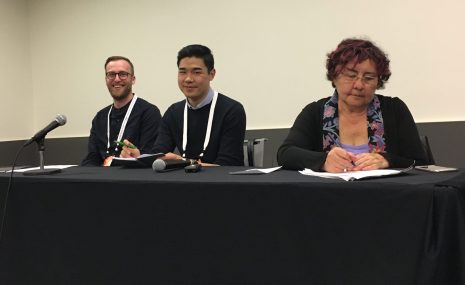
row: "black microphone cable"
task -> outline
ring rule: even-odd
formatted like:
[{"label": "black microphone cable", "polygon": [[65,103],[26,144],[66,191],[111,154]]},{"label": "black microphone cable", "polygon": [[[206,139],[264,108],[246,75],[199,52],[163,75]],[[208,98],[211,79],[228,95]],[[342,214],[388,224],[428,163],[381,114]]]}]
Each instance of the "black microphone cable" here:
[{"label": "black microphone cable", "polygon": [[5,196],[3,206],[2,216],[0,224],[0,244],[1,244],[3,237],[5,223],[7,212],[7,208],[9,196],[13,179],[14,169],[18,158],[21,152],[24,148],[24,146],[22,146],[17,153],[13,163],[10,175],[8,182],[8,185]]},{"label": "black microphone cable", "polygon": [[7,212],[7,208],[9,196],[13,179],[15,165],[20,154],[24,147],[30,144],[35,141],[44,140],[47,133],[60,126],[66,124],[67,120],[66,116],[58,114],[52,122],[44,128],[37,133],[24,144],[19,150],[14,160],[10,176],[3,206],[3,211],[0,223],[0,244],[2,240],[4,232],[5,223]]}]

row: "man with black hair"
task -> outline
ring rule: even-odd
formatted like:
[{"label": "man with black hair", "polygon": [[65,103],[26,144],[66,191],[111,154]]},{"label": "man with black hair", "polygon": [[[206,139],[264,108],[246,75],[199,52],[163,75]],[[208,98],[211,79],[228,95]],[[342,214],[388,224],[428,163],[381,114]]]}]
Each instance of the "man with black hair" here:
[{"label": "man with black hair", "polygon": [[133,142],[141,151],[148,152],[150,151],[156,139],[161,116],[159,109],[152,104],[136,96],[132,91],[132,86],[135,82],[134,66],[128,58],[120,56],[112,56],[107,59],[104,66],[105,70],[105,78],[107,87],[113,99],[113,104],[109,105],[98,112],[92,121],[92,126],[88,143],[88,153],[80,165],[87,166],[110,166],[112,157],[119,156],[121,149],[117,142],[123,139],[127,139]]},{"label": "man with black hair", "polygon": [[[210,86],[210,82],[214,79],[216,73],[213,55],[208,47],[200,45],[189,45],[180,50],[177,57],[178,73],[178,85],[186,99],[171,105],[164,114],[160,125],[158,137],[152,149],[152,153],[165,152],[163,159],[178,159],[185,158],[197,160],[205,165],[243,165],[243,146],[246,124],[246,116],[243,106],[238,102],[213,90]],[[126,157],[136,157],[140,155],[141,150],[124,147],[121,156]],[[181,155],[173,153],[177,149]]]}]

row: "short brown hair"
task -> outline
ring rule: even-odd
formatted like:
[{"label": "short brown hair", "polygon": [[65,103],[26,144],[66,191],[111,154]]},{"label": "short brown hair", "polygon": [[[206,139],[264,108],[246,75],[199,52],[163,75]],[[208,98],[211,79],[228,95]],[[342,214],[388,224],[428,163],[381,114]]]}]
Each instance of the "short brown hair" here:
[{"label": "short brown hair", "polygon": [[106,71],[106,66],[107,66],[109,62],[120,60],[124,60],[124,61],[128,62],[131,67],[131,72],[134,76],[134,67],[132,63],[128,58],[121,56],[109,56],[106,61],[104,67]]}]

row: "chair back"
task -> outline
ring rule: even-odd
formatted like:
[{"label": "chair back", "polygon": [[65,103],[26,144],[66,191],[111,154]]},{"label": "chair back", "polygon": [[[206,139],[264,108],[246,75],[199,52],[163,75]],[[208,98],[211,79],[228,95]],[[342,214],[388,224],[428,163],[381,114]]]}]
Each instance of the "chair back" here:
[{"label": "chair back", "polygon": [[434,156],[433,155],[429,142],[428,137],[425,135],[421,135],[420,138],[422,145],[423,149],[427,156],[427,163],[431,165],[431,164],[435,164]]},{"label": "chair back", "polygon": [[247,166],[259,167],[263,167],[264,161],[265,142],[269,139],[265,138],[260,138],[258,139],[248,139],[244,140],[243,148],[244,150],[244,165]]}]

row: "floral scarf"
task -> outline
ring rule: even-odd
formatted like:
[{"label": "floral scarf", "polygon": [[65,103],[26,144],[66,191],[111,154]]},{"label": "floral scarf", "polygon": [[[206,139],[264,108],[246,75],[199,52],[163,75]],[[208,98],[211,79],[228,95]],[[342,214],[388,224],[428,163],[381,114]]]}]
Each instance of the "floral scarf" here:
[{"label": "floral scarf", "polygon": [[[380,103],[378,96],[375,94],[373,99],[367,107],[368,134],[369,140],[368,144],[369,152],[385,152],[384,126]],[[324,104],[323,121],[323,151],[329,152],[333,147],[341,145],[339,137],[338,103],[338,95],[336,91],[331,98]]]}]

